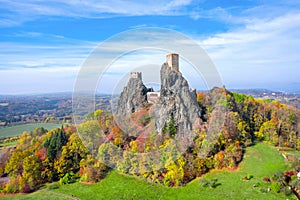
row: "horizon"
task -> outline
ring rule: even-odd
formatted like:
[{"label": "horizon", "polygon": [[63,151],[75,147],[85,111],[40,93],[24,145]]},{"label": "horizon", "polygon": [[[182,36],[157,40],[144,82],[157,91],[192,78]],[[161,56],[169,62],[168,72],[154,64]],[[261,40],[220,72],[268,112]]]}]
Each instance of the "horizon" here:
[{"label": "horizon", "polygon": [[[44,96],[51,95],[56,95],[54,94],[63,95],[69,94],[72,95],[73,93],[73,91],[57,91],[53,92],[45,92],[27,93],[11,93],[3,94],[5,93],[0,94],[0,98],[2,96],[29,96],[46,95]],[[240,92],[252,90],[252,91],[271,92],[281,93],[285,94],[294,95],[300,95],[300,91],[299,93],[295,92],[289,92],[277,90],[273,90],[266,88],[227,88],[225,85],[226,90],[230,91],[231,92]],[[111,96],[118,95],[121,93],[117,94],[105,93],[100,93],[96,92],[95,95],[102,95]],[[208,92],[210,89],[203,90],[195,88],[197,89],[196,92]],[[85,93],[90,94],[90,92],[82,92],[83,94]],[[161,90],[153,90],[158,92]],[[144,85],[149,88],[147,84]]]},{"label": "horizon", "polygon": [[[259,0],[252,0],[223,2],[200,0],[151,1],[147,1],[148,7],[138,1],[113,1],[96,3],[88,0],[84,3],[66,2],[58,0],[51,3],[45,2],[36,2],[30,0],[26,2],[12,1],[0,1],[0,28],[1,32],[0,43],[1,48],[0,53],[0,94],[3,95],[56,93],[64,91],[73,92],[76,79],[81,67],[91,52],[101,43],[122,32],[138,28],[151,27],[166,28],[185,34],[200,45],[212,60],[221,77],[226,88],[249,89],[258,88],[291,93],[300,93],[299,68],[300,34],[300,3],[296,0],[281,0],[274,2]],[[161,64],[163,59],[152,52],[144,52],[140,54],[131,54],[124,56],[120,66],[139,65],[135,56],[140,56],[146,64],[153,60]],[[112,73],[107,80],[107,85],[115,80]],[[189,81],[198,85],[196,79],[188,78]],[[106,88],[107,92],[114,88]],[[198,89],[203,88],[201,83]],[[140,36],[137,40],[143,40]]]}]

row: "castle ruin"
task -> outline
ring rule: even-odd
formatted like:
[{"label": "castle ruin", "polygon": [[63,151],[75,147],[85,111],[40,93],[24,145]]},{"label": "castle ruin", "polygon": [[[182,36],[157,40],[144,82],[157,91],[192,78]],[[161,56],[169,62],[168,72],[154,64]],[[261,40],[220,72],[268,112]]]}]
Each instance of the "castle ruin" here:
[{"label": "castle ruin", "polygon": [[131,72],[130,77],[131,78],[136,78],[142,80],[142,72]]},{"label": "castle ruin", "polygon": [[148,103],[149,103],[153,104],[157,102],[157,101],[160,97],[160,92],[147,92],[147,99]]},{"label": "castle ruin", "polygon": [[[166,55],[166,65],[172,69],[174,71],[179,72],[179,55],[174,53],[173,53]],[[158,92],[151,91],[147,92],[147,99],[148,103],[155,104],[160,97],[160,92]],[[130,74],[130,78],[137,79],[143,80],[142,79],[142,72],[131,72]]]},{"label": "castle ruin", "polygon": [[179,55],[174,53],[170,53],[172,54],[167,54],[166,57],[166,62],[169,67],[173,70],[179,72]]}]

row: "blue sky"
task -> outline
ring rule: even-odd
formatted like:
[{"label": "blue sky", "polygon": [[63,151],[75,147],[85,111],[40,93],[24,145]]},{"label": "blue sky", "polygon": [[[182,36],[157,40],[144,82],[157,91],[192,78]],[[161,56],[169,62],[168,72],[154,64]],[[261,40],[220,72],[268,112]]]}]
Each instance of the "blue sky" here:
[{"label": "blue sky", "polygon": [[300,58],[300,2],[296,0],[205,0],[143,1],[134,0],[128,1],[115,0],[101,1],[88,0],[84,1],[76,0],[63,1],[59,0],[42,1],[32,0],[23,1],[15,0],[0,0],[0,94],[35,93],[66,91],[72,91],[80,67],[92,50],[100,43],[112,36],[121,32],[139,27],[159,27],[171,29],[181,32],[198,42],[213,60],[222,77],[224,84],[229,88],[264,88],[283,91],[300,92],[299,68]]}]

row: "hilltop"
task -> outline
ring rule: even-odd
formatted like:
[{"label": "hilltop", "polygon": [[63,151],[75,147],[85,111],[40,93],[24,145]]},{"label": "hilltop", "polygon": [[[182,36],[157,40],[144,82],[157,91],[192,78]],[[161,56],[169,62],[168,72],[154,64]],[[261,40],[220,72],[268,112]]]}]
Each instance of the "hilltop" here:
[{"label": "hilltop", "polygon": [[[289,195],[299,192],[299,181],[296,175],[299,170],[300,162],[298,155],[300,148],[300,110],[294,107],[283,104],[275,100],[256,99],[251,96],[228,91],[225,87],[221,88],[214,88],[207,92],[197,92],[189,87],[188,81],[182,76],[176,57],[171,54],[161,68],[161,90],[156,92],[145,86],[142,80],[142,74],[137,72],[133,73],[119,98],[119,103],[116,113],[112,113],[106,110],[97,110],[87,115],[85,120],[77,126],[71,125],[47,131],[41,127],[30,132],[25,132],[20,136],[15,148],[4,149],[1,156],[0,172],[9,177],[1,186],[1,190],[6,193],[23,192],[31,192],[38,189],[45,184],[58,181],[57,185],[63,185],[78,181],[88,185],[103,180],[112,169],[156,184],[174,188],[185,186],[214,170],[234,170],[240,167],[240,163],[247,159],[245,152],[254,148],[260,149],[258,143],[266,143],[278,148],[285,157],[288,165],[275,167],[281,172],[275,173],[269,159],[262,160],[262,166],[268,168],[257,173],[248,168],[249,174],[243,175],[242,180],[246,182],[251,181],[254,173],[259,177],[253,185],[246,184],[247,191],[258,193],[280,192]],[[212,179],[208,180],[204,179],[201,183],[204,187],[219,188],[217,180]],[[282,155],[261,147],[264,158]],[[59,187],[54,184],[49,187]],[[251,188],[259,188],[257,191]]]}]

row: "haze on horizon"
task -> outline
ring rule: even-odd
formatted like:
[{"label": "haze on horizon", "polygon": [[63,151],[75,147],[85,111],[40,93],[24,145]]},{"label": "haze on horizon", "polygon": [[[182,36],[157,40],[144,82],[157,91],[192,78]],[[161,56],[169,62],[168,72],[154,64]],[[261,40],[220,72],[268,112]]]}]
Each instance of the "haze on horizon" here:
[{"label": "haze on horizon", "polygon": [[[295,92],[300,93],[299,69],[300,57],[300,2],[296,0],[288,0],[268,1],[264,0],[224,1],[209,0],[137,1],[96,1],[88,0],[83,2],[54,0],[50,2],[22,1],[10,1],[2,0],[0,6],[0,94],[14,94],[45,93],[65,91],[72,91],[79,69],[89,54],[97,45],[110,37],[123,31],[141,27],[156,27],[167,28],[181,32],[198,42],[211,58],[219,72],[227,88],[243,89],[250,88],[264,88],[279,91]],[[124,65],[133,64],[135,60],[129,56],[122,60]],[[153,55],[157,62],[161,64],[165,58]],[[143,54],[146,61],[152,54]],[[106,81],[113,81],[113,77]],[[196,80],[188,79],[192,82]]]}]

